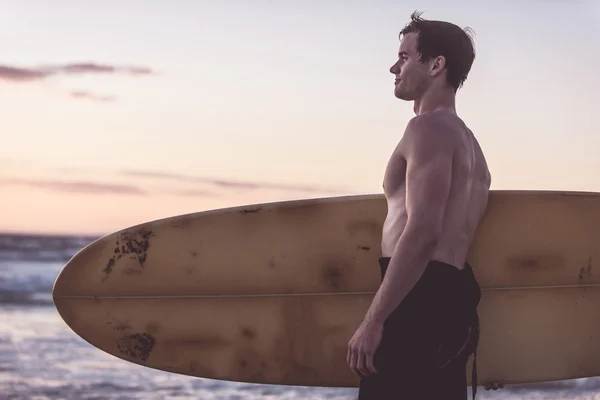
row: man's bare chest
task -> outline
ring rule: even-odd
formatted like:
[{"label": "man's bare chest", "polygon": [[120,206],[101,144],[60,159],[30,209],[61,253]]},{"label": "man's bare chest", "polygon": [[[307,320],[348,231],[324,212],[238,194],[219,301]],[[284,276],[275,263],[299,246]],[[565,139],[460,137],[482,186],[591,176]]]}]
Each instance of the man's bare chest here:
[{"label": "man's bare chest", "polygon": [[384,174],[383,184],[384,192],[388,198],[393,196],[399,192],[404,191],[406,180],[407,163],[405,157],[403,156],[401,147],[399,145],[392,154],[389,159]]}]

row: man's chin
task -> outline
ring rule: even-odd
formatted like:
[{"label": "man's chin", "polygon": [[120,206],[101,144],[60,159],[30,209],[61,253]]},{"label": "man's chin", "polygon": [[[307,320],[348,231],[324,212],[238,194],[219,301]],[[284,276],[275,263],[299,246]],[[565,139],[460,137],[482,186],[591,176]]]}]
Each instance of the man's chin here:
[{"label": "man's chin", "polygon": [[395,91],[394,93],[396,98],[406,101],[412,101],[413,99],[411,96],[404,92],[399,91]]}]

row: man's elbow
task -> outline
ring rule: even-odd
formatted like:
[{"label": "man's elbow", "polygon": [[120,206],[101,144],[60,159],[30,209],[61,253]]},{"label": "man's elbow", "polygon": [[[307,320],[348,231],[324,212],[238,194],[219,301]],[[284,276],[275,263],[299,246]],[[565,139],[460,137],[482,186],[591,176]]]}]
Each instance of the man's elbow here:
[{"label": "man's elbow", "polygon": [[415,241],[419,246],[429,250],[435,250],[442,235],[442,223],[438,221],[423,221],[410,221],[407,223],[406,230]]}]

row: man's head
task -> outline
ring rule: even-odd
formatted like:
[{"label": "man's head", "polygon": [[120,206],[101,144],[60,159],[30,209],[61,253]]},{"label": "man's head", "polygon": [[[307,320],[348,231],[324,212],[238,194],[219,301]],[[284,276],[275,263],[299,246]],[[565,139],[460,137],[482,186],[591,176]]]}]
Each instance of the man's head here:
[{"label": "man's head", "polygon": [[420,13],[414,12],[411,16],[411,22],[406,25],[399,34],[401,41],[398,56],[398,61],[390,68],[390,72],[395,75],[395,96],[404,100],[418,100],[426,91],[450,89],[456,92],[466,79],[470,70],[475,57],[475,52],[472,39],[466,30],[448,22],[440,21],[429,21],[421,18]]}]

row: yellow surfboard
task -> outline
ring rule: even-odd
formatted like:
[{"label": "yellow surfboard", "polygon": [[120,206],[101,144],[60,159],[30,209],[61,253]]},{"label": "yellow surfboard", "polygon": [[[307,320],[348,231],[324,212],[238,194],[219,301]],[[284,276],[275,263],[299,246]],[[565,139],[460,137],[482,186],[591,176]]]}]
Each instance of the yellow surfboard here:
[{"label": "yellow surfboard", "polygon": [[[165,371],[213,379],[258,383],[342,387],[358,386],[358,381],[345,362],[347,343],[361,321],[380,283],[379,258],[382,225],[386,212],[385,199],[379,194],[279,202],[202,212],[153,221],[110,234],[85,247],[67,263],[55,282],[52,295],[59,314],[75,333],[99,349],[130,362]],[[477,360],[479,384],[536,382],[600,376],[600,193],[518,191],[493,191],[468,259],[483,290],[480,306],[481,334]]]}]

